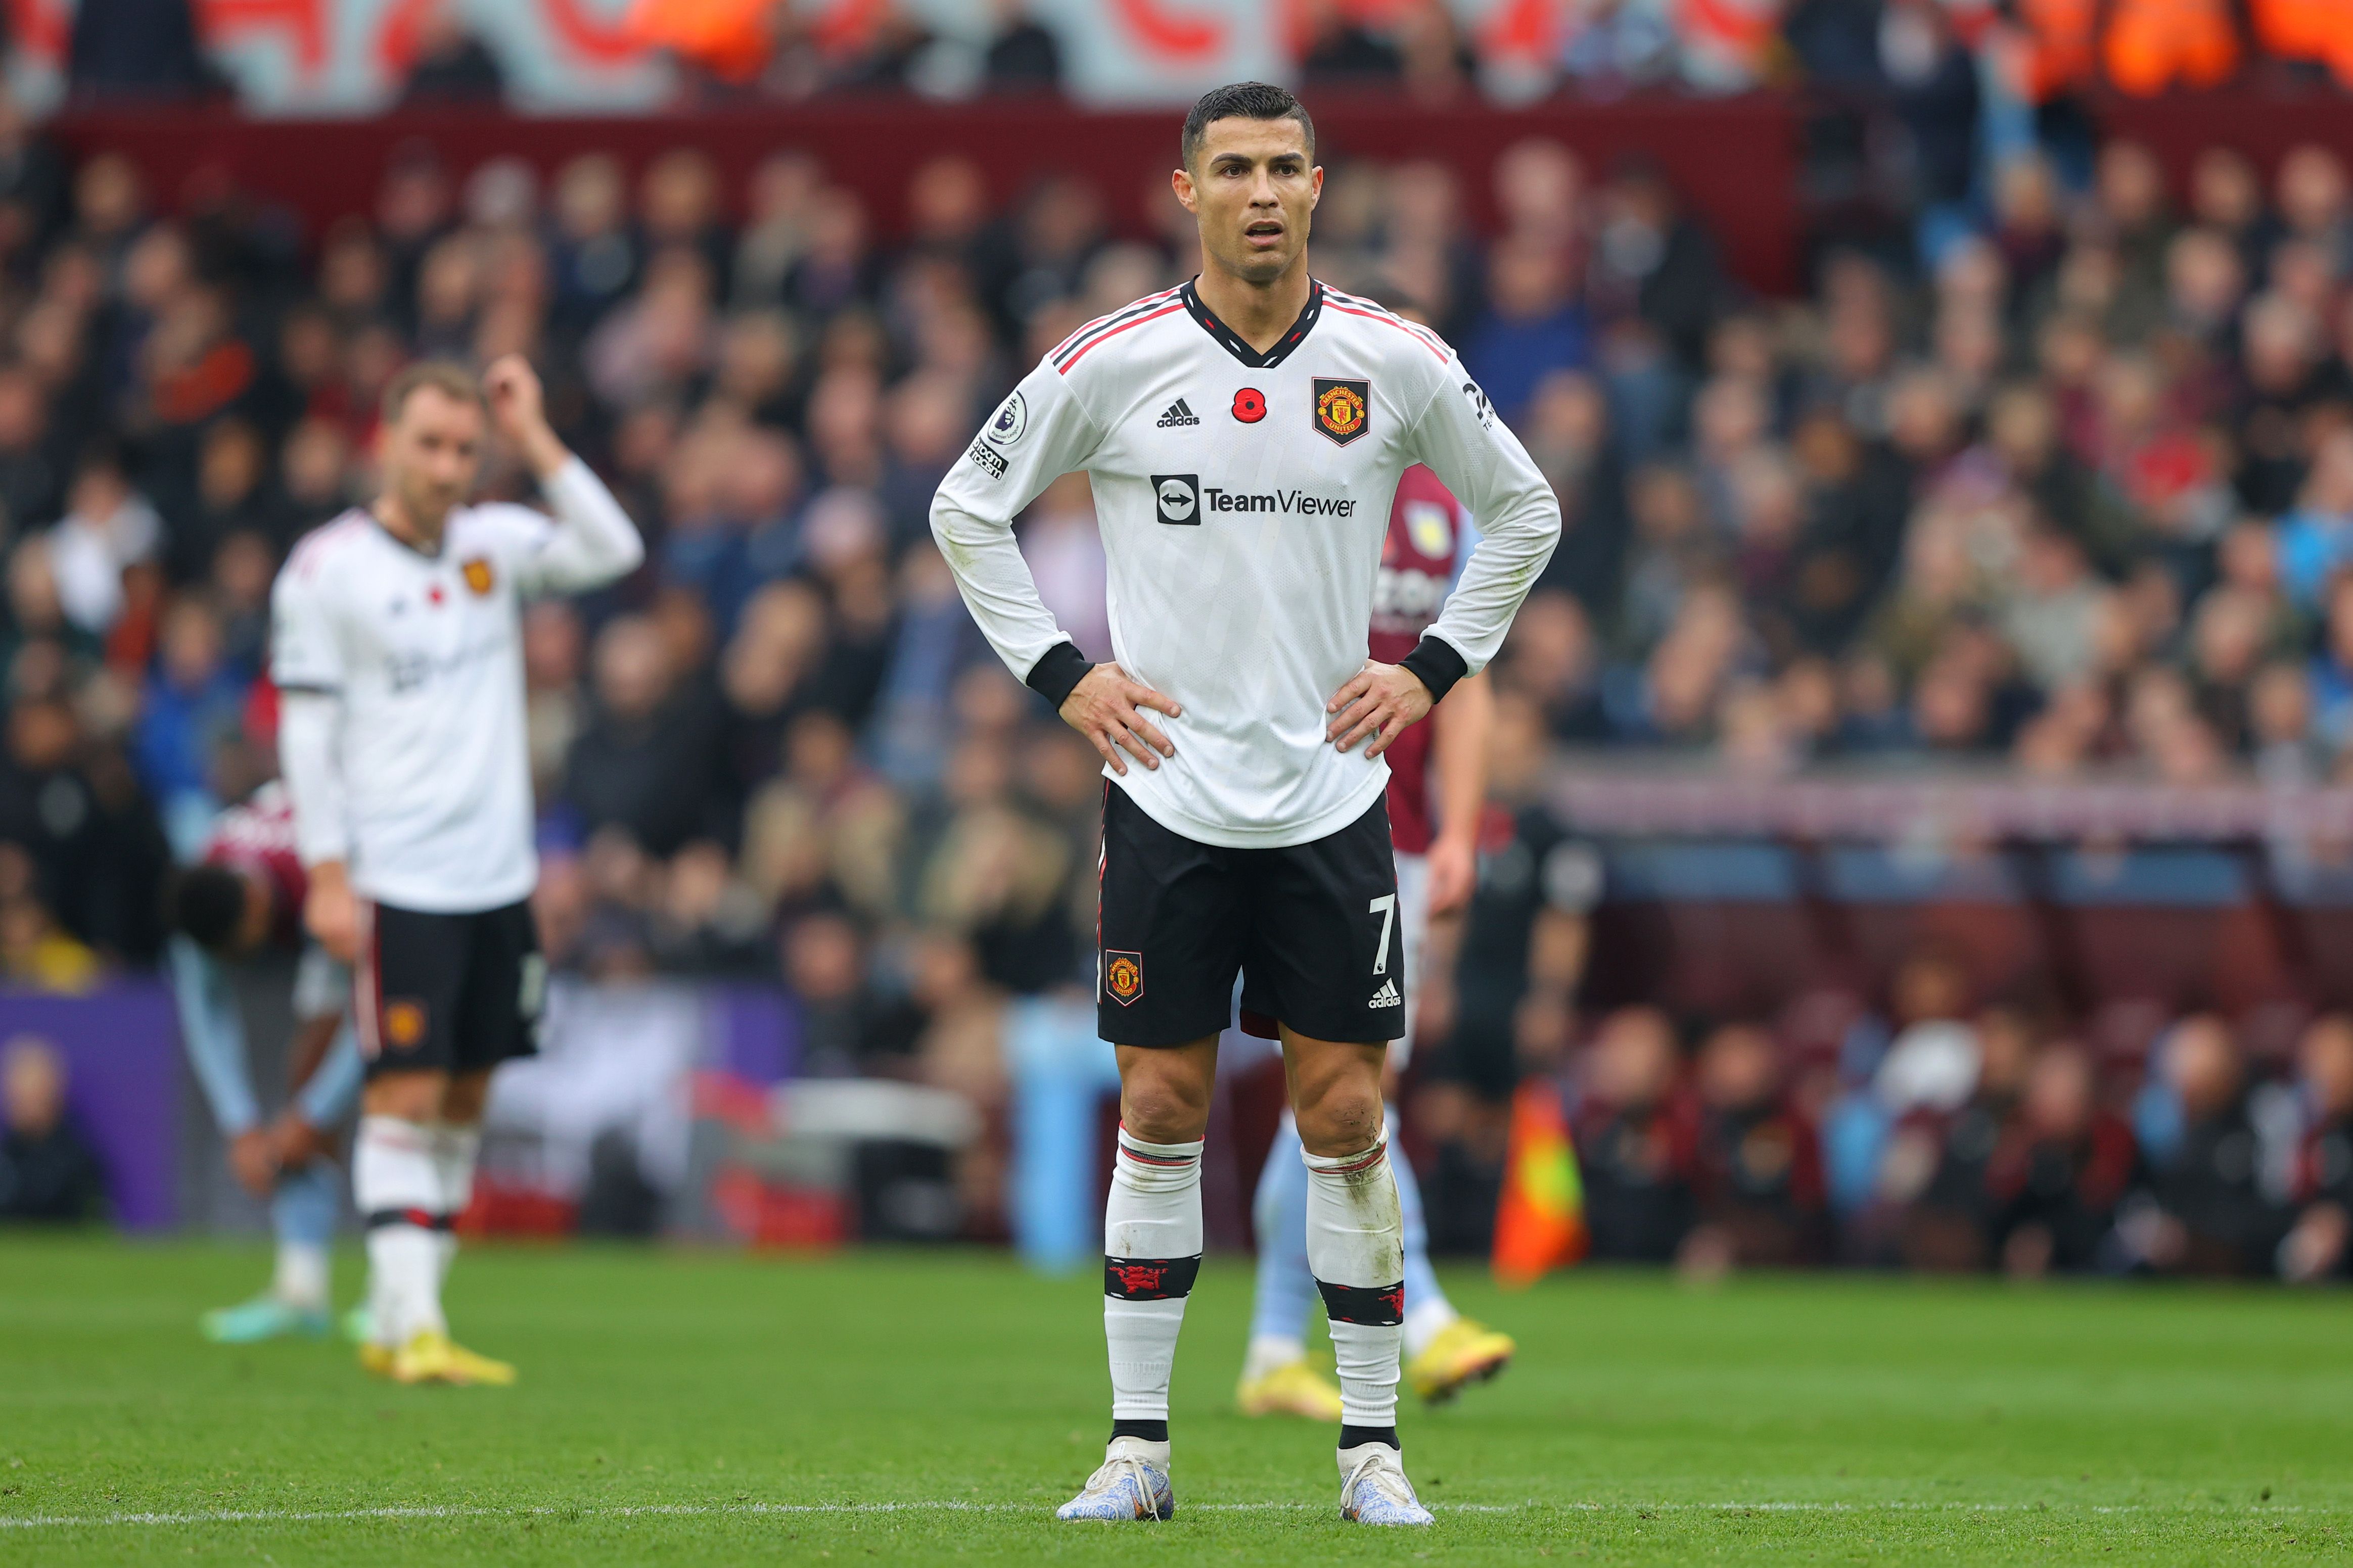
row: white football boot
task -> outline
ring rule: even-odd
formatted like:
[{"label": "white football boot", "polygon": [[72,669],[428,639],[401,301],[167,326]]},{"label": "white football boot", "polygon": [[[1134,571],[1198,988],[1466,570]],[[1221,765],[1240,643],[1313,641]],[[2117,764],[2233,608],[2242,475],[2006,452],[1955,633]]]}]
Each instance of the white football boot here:
[{"label": "white football boot", "polygon": [[1057,1520],[1114,1521],[1140,1520],[1166,1521],[1173,1517],[1176,1506],[1168,1473],[1170,1444],[1122,1436],[1110,1441],[1103,1464],[1092,1474],[1080,1494],[1057,1510]]},{"label": "white football boot", "polygon": [[1344,1520],[1365,1524],[1388,1526],[1427,1526],[1435,1523],[1432,1514],[1420,1504],[1406,1475],[1398,1451],[1381,1443],[1366,1443],[1338,1454],[1342,1471],[1341,1514]]}]

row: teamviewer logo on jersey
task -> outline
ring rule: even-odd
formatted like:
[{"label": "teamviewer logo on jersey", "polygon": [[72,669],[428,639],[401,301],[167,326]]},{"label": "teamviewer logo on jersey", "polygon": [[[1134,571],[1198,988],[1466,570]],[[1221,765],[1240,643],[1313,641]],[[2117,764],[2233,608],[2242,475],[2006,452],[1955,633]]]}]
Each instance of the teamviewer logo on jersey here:
[{"label": "teamviewer logo on jersey", "polygon": [[1151,476],[1155,494],[1158,521],[1165,524],[1198,526],[1200,518],[1199,481],[1197,474]]}]

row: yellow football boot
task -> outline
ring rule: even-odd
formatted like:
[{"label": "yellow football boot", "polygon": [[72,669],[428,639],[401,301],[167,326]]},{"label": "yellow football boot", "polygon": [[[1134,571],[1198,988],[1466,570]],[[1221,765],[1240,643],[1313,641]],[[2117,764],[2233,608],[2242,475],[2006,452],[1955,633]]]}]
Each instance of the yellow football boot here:
[{"label": "yellow football boot", "polygon": [[388,1375],[403,1384],[442,1383],[458,1385],[475,1384],[500,1386],[512,1385],[518,1376],[513,1366],[468,1351],[450,1341],[445,1332],[421,1330],[394,1354]]},{"label": "yellow football boot", "polygon": [[374,1376],[387,1377],[391,1375],[396,1354],[393,1348],[370,1341],[364,1340],[357,1344],[357,1362],[364,1371]]},{"label": "yellow football boot", "polygon": [[1250,1416],[1286,1415],[1335,1424],[1342,1421],[1343,1410],[1339,1390],[1303,1358],[1277,1367],[1256,1378],[1244,1378],[1237,1387],[1237,1404],[1241,1414]]},{"label": "yellow football boot", "polygon": [[1426,1403],[1440,1404],[1451,1400],[1467,1384],[1488,1381],[1502,1372],[1517,1349],[1514,1340],[1473,1320],[1459,1318],[1439,1332],[1420,1353],[1411,1358],[1405,1370],[1409,1384]]}]

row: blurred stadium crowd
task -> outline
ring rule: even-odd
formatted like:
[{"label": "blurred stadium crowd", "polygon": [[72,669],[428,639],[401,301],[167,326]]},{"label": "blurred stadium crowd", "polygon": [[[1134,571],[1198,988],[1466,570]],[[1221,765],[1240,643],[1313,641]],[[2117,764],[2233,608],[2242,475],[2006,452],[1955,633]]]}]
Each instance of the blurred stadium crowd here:
[{"label": "blurred stadium crowd", "polygon": [[1650,1007],[1628,1007],[1600,1019],[1587,1047],[1556,1069],[1581,1168],[1592,1257],[1676,1265],[1702,1277],[1740,1267],[1824,1264],[2007,1272],[2274,1276],[2300,1282],[2346,1275],[2353,1184],[2353,1017],[2327,1015],[2306,1026],[2284,1073],[2260,1071],[2226,1019],[2208,1013],[2181,1018],[2158,1037],[2144,1064],[2106,1062],[2030,1009],[1973,1002],[1965,971],[1947,955],[1924,952],[1898,970],[1885,1008],[1859,1018],[1828,1054],[1788,1056],[1767,1026],[1735,1020],[1683,1031]]},{"label": "blurred stadium crowd", "polygon": [[[2111,141],[2079,171],[2030,142],[1985,168],[1971,131],[1963,199],[1895,247],[1825,247],[1805,299],[1748,298],[1655,167],[1588,167],[1555,143],[1523,142],[1496,164],[1497,233],[1472,233],[1453,175],[1431,164],[1334,162],[1314,241],[1318,274],[1438,324],[1555,480],[1567,533],[1498,664],[1497,827],[1459,963],[1426,986],[1416,1144],[1434,1160],[1433,1228],[1478,1246],[1492,1202],[1504,1095],[1529,1069],[1568,1086],[1597,1252],[1615,1257],[2325,1273],[2344,1266],[2353,1026],[2315,1025],[2293,1073],[2260,1085],[2220,1020],[2182,1019],[2126,1079],[2097,1075],[2056,1022],[1978,1010],[1950,968],[1914,964],[1831,1061],[1792,1059],[1758,1026],[1677,1030],[1657,1014],[1577,1015],[1590,886],[1535,801],[1559,746],[1667,747],[1767,777],[1820,759],[2002,761],[2035,775],[2339,781],[2353,731],[2353,182],[2337,152],[2299,148],[2267,180],[2234,152],[2207,152],[2178,203],[2148,150]],[[6,548],[0,779],[0,973],[58,989],[156,957],[163,879],[216,810],[272,771],[267,593],[294,539],[367,495],[377,393],[407,359],[528,352],[545,370],[558,427],[611,481],[650,542],[649,568],[612,592],[529,612],[529,710],[546,869],[538,901],[552,961],[591,980],[670,974],[781,980],[797,1002],[808,1071],[914,1078],[1003,1107],[1005,998],[1092,985],[1096,763],[987,652],[927,532],[932,490],[1003,390],[1078,323],[1181,277],[1192,231],[1172,199],[1154,241],[1113,238],[1102,191],[1064,178],[996,211],[976,167],[945,151],[913,180],[909,233],[886,237],[809,157],[780,150],[736,193],[689,146],[631,176],[591,153],[541,183],[525,164],[395,160],[366,217],[308,237],[225,189],[196,191],[174,213],[116,156],[69,166],[33,124],[0,105],[0,535]],[[1021,528],[1043,595],[1086,652],[1108,658],[1103,564],[1082,478],[1050,487]],[[1915,9],[1945,51],[1961,10],[1896,3],[1873,16],[1873,50]]]}]

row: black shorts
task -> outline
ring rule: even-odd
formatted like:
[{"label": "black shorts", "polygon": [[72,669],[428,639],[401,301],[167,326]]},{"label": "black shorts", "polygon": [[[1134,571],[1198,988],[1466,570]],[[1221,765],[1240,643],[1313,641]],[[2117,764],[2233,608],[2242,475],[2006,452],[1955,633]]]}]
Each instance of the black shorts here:
[{"label": "black shorts", "polygon": [[461,1074],[490,1069],[506,1059],[535,1053],[546,988],[546,970],[529,903],[470,913],[423,912],[363,900],[362,952],[353,974],[354,1017],[367,1075],[423,1069]]},{"label": "black shorts", "polygon": [[1403,935],[1398,916],[1395,865],[1385,801],[1377,799],[1356,822],[1316,841],[1287,847],[1238,848],[1201,844],[1157,824],[1116,786],[1106,786],[1099,920],[1099,1033],[1113,1044],[1169,1047],[1217,1035],[1232,1022],[1235,977],[1241,973],[1244,1027],[1271,1037],[1277,1022],[1312,1039],[1383,1044],[1404,1035]]}]

